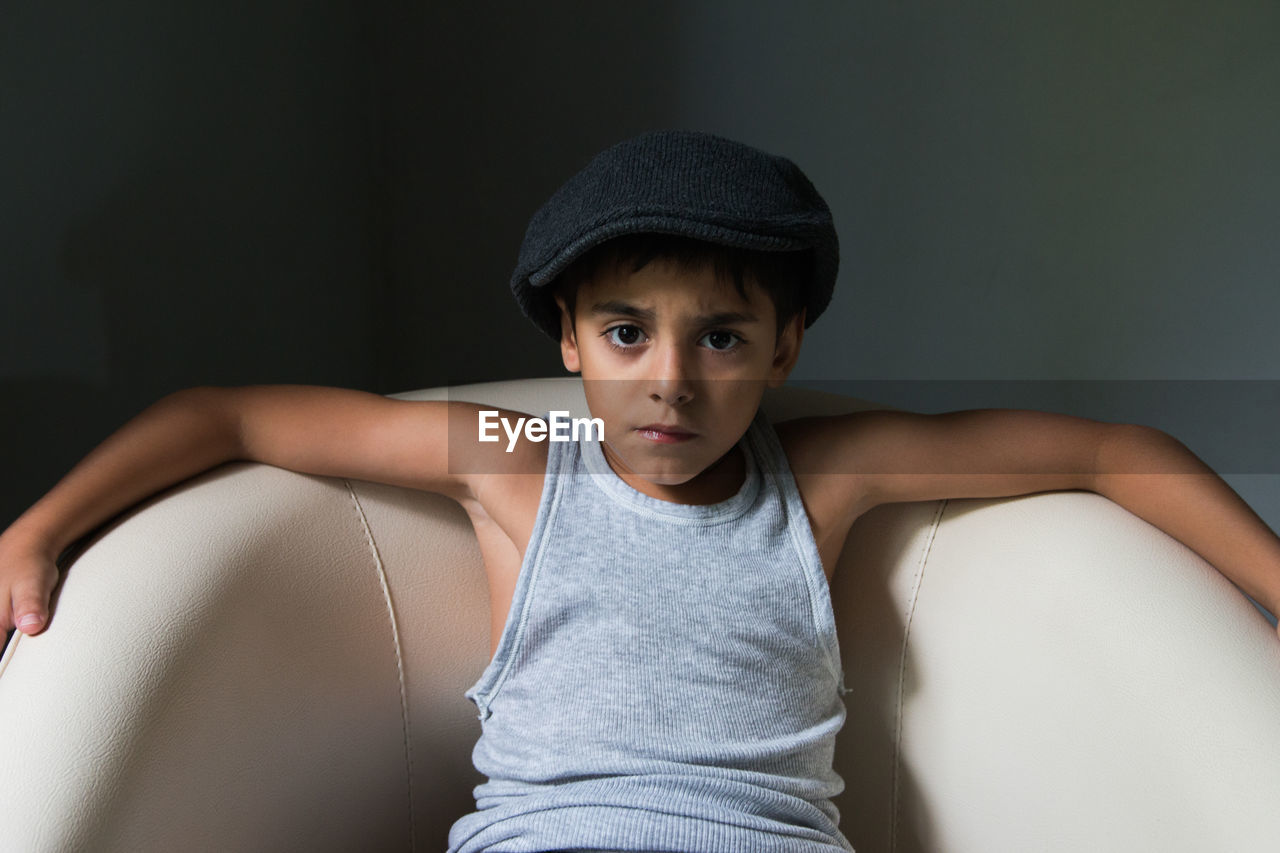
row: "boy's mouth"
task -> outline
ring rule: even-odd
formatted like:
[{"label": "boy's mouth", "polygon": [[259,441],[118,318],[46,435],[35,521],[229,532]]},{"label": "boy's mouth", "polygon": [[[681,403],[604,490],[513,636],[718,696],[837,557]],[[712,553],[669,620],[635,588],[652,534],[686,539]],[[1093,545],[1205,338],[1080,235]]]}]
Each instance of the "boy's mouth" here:
[{"label": "boy's mouth", "polygon": [[675,443],[685,441],[696,437],[696,433],[690,432],[675,425],[663,424],[649,424],[635,428],[641,436],[649,440],[661,443]]}]

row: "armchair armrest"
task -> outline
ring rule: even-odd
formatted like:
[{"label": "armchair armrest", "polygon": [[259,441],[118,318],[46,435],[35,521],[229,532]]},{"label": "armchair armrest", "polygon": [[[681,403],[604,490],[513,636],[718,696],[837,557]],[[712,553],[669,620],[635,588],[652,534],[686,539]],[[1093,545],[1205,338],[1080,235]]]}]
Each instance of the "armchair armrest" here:
[{"label": "armchair armrest", "polygon": [[1195,553],[1113,502],[1089,492],[1058,492],[998,500],[969,500],[879,506],[859,520],[850,534],[833,588],[847,681],[849,717],[836,751],[848,788],[838,801],[845,833],[859,850],[930,851],[1240,851],[1273,849],[1280,827],[1280,644],[1271,625],[1234,586]]},{"label": "armchair armrest", "polygon": [[49,631],[35,637],[16,635],[0,664],[0,767],[7,769],[0,810],[4,849],[30,851],[207,849],[211,850],[364,849],[435,849],[454,818],[470,807],[470,745],[479,729],[462,692],[483,666],[487,647],[487,600],[470,526],[457,504],[432,494],[295,474],[268,466],[240,463],[221,467],[150,500],[97,535],[66,573]]}]

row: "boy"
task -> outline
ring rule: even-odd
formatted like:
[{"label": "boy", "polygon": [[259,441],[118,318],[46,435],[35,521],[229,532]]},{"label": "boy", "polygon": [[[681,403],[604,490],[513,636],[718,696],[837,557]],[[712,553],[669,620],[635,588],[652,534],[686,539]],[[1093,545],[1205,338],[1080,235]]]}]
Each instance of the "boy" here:
[{"label": "boy", "polygon": [[931,416],[875,411],[770,425],[757,410],[764,388],[782,384],[796,360],[805,330],[825,308],[835,276],[836,240],[826,205],[793,163],[704,134],[668,132],[644,135],[605,151],[553,196],[531,223],[511,287],[526,314],[559,343],[565,366],[582,375],[590,412],[605,424],[602,441],[480,441],[483,406],[406,402],[350,391],[298,387],[200,388],[179,392],[150,407],[100,446],[0,537],[0,618],[30,634],[46,628],[55,557],[73,539],[148,494],[230,459],[250,459],[311,473],[370,480],[440,492],[459,500],[475,526],[490,586],[493,659],[469,694],[485,726],[474,760],[490,780],[476,790],[478,808],[451,831],[450,850],[849,850],[830,800],[842,785],[830,767],[834,738],[843,720],[841,673],[827,584],[852,521],[878,503],[1086,488],[1104,494],[1192,547],[1271,611],[1280,603],[1280,541],[1225,484],[1176,441],[1152,429],[1035,412],[986,410]]}]

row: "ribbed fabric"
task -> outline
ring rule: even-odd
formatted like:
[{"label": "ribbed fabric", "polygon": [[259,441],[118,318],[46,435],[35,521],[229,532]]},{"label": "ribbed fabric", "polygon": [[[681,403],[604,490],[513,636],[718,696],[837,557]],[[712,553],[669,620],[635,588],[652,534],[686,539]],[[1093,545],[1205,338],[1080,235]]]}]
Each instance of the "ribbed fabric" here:
[{"label": "ribbed fabric", "polygon": [[544,288],[591,247],[623,234],[654,233],[677,235],[737,248],[773,251],[812,251],[813,279],[796,285],[804,289],[800,304],[806,306],[806,326],[811,325],[830,303],[839,263],[839,246],[829,207],[805,174],[790,160],[723,137],[694,131],[666,130],[645,133],[617,144],[600,153],[556,191],[533,216],[528,224],[510,286],[522,312],[553,339],[560,339],[559,309]]},{"label": "ribbed fabric", "polygon": [[483,731],[472,758],[489,780],[475,789],[478,810],[455,823],[449,837],[451,853],[573,850],[788,853],[852,849],[837,829],[838,813],[829,799],[844,788],[832,765],[835,737],[845,718],[841,669],[830,597],[805,512],[777,436],[761,412],[740,443],[748,470],[741,490],[721,504],[694,506],[663,501],[635,491],[609,468],[598,441],[550,443],[544,490],[504,631],[491,664],[466,695],[478,706]]}]

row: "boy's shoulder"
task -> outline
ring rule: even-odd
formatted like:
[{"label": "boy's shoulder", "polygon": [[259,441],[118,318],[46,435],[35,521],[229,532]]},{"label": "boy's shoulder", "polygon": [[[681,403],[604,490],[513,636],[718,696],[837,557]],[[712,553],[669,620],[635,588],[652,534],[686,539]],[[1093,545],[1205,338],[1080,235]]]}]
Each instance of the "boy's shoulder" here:
[{"label": "boy's shoulder", "polygon": [[[828,524],[849,526],[858,516],[880,503],[931,499],[951,495],[960,484],[955,476],[983,445],[991,447],[994,455],[1006,441],[994,430],[984,439],[965,429],[963,423],[941,416],[890,409],[868,409],[852,412],[794,418],[773,424],[798,487],[813,515],[825,516]],[[977,468],[982,469],[985,463],[977,462]]]},{"label": "boy's shoulder", "polygon": [[864,479],[852,475],[858,468],[855,458],[860,412],[849,415],[820,415],[790,418],[771,423],[787,460],[788,466],[807,505],[821,502],[832,512],[843,515],[855,510],[859,502],[867,498],[857,490]]},{"label": "boy's shoulder", "polygon": [[[380,465],[397,472],[396,477],[371,475],[356,477],[434,491],[456,499],[469,509],[504,503],[502,495],[524,491],[517,481],[536,480],[539,489],[547,458],[545,445],[526,440],[522,434],[514,441],[502,425],[526,424],[531,415],[487,404],[452,400],[391,400],[393,408],[357,442],[347,442],[377,448],[369,454],[378,457]],[[494,420],[494,428],[486,431],[486,422]]]},{"label": "boy's shoulder", "polygon": [[873,445],[887,434],[902,432],[909,424],[926,420],[929,416],[889,409],[868,409],[851,412],[795,417],[773,422],[772,426],[784,449],[794,473],[851,474],[856,473],[867,474],[864,457],[874,451]]},{"label": "boy's shoulder", "polygon": [[457,473],[470,479],[481,478],[493,475],[541,475],[545,473],[548,458],[547,431],[557,425],[546,416],[491,405],[490,404],[464,404],[466,415],[453,427],[458,440],[450,443],[450,463],[457,466]]},{"label": "boy's shoulder", "polygon": [[853,434],[856,421],[849,415],[812,415],[769,422],[786,455],[793,474],[817,472],[821,471],[832,472],[833,454],[839,454],[842,446]]},{"label": "boy's shoulder", "polygon": [[866,478],[852,473],[858,470],[851,457],[849,447],[854,439],[856,421],[844,415],[790,418],[772,423],[802,502],[826,576],[830,581],[846,537],[854,521],[873,505]]}]

